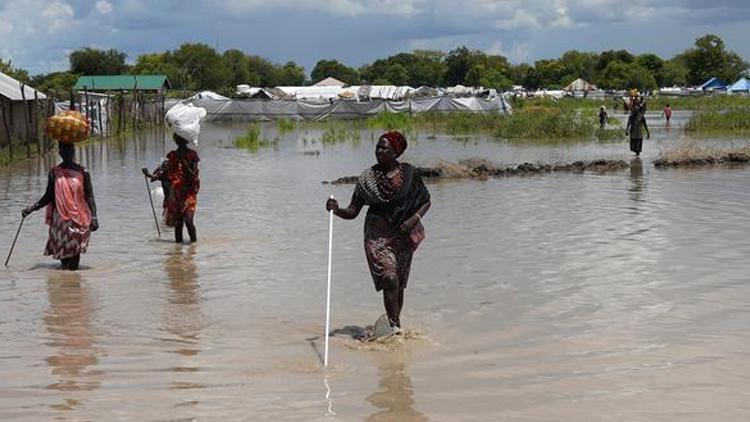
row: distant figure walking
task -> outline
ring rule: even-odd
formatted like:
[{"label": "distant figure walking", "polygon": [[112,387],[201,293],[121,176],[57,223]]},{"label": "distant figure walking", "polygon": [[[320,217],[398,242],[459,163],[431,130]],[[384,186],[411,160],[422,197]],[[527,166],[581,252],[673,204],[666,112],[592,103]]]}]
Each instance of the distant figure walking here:
[{"label": "distant figure walking", "polygon": [[336,199],[329,199],[326,204],[326,209],[341,218],[351,220],[358,216],[363,206],[367,205],[368,209],[364,227],[364,247],[367,260],[376,291],[383,291],[384,304],[392,333],[399,333],[401,325],[400,316],[404,301],[404,292],[408,281],[413,253],[417,248],[424,237],[424,229],[420,221],[431,206],[430,195],[417,169],[411,165],[397,160],[407,147],[407,141],[400,132],[387,132],[380,137],[375,152],[377,163],[362,173],[358,180],[349,206],[341,209]]},{"label": "distant figure walking", "polygon": [[90,175],[84,168],[75,162],[75,148],[72,144],[60,142],[59,147],[59,154],[63,162],[50,170],[45,194],[35,204],[24,209],[21,216],[25,217],[41,208],[47,206],[45,222],[49,225],[49,235],[44,254],[61,261],[61,269],[76,271],[79,267],[80,255],[87,251],[91,231],[95,231],[99,228],[92,184]]},{"label": "distant figure walking", "polygon": [[599,119],[600,129],[604,129],[608,121],[608,115],[606,109],[606,108],[603,104],[600,108],[599,113]]},{"label": "distant figure walking", "polygon": [[632,105],[626,128],[626,136],[629,136],[630,140],[630,148],[638,157],[642,151],[643,135],[644,129],[646,133],[646,139],[650,139],[650,132],[648,128],[642,106],[637,102]]},{"label": "distant figure walking", "polygon": [[669,104],[666,104],[666,105],[663,110],[662,114],[666,121],[666,125],[668,128],[671,124],[670,122],[672,114],[672,109]]}]

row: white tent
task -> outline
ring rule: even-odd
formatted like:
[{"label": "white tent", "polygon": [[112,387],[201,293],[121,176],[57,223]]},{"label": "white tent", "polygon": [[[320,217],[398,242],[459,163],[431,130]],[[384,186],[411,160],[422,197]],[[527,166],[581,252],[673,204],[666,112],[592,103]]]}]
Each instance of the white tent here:
[{"label": "white tent", "polygon": [[580,78],[578,78],[565,87],[563,91],[574,92],[578,92],[593,91],[598,90],[596,86]]},{"label": "white tent", "polygon": [[292,86],[281,86],[277,88],[286,94],[298,100],[326,100],[337,99],[342,90],[342,86],[310,86],[306,87]]}]

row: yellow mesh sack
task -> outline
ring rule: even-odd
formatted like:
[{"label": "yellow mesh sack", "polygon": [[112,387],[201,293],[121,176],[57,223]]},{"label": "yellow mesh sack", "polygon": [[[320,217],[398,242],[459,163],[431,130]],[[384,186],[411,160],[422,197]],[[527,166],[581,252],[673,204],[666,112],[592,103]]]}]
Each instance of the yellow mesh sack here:
[{"label": "yellow mesh sack", "polygon": [[83,141],[88,138],[89,130],[89,125],[87,119],[80,113],[76,111],[66,111],[55,115],[47,119],[46,128],[46,133],[48,137],[62,143],[74,143]]}]

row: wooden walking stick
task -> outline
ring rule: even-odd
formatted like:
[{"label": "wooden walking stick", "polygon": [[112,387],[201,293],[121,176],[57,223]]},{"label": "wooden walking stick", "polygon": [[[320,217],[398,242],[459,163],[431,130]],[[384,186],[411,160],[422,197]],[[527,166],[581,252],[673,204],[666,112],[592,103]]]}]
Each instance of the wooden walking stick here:
[{"label": "wooden walking stick", "polygon": [[159,238],[161,236],[158,221],[158,219],[156,215],[155,208],[154,206],[148,179],[148,176],[144,175],[144,178],[146,185],[147,190],[154,219],[158,234]]},{"label": "wooden walking stick", "polygon": [[18,238],[24,221],[26,217],[24,216],[21,221],[17,230],[15,237],[13,241],[8,255],[4,264],[6,268],[7,266],[11,256]]}]

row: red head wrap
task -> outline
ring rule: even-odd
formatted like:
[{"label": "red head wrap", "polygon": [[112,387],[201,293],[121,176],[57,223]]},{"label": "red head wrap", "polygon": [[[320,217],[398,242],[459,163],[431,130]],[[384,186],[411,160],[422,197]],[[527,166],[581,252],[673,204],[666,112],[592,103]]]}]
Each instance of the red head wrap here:
[{"label": "red head wrap", "polygon": [[381,139],[386,139],[391,145],[395,152],[397,157],[403,154],[407,147],[407,141],[403,134],[397,131],[389,131],[380,136]]}]

